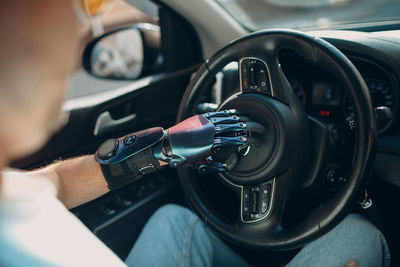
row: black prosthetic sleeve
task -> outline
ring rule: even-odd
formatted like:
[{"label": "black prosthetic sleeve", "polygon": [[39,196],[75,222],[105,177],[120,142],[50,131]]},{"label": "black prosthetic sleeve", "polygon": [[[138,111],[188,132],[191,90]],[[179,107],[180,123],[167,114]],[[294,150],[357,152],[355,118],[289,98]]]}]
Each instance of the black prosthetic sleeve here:
[{"label": "black prosthetic sleeve", "polygon": [[156,172],[157,170],[161,168],[157,159],[155,159],[153,153],[152,148],[148,148],[140,152],[123,161],[114,164],[104,165],[100,165],[104,176],[108,184],[109,190],[114,190],[122,187],[141,178],[146,175]]},{"label": "black prosthetic sleeve", "polygon": [[159,127],[155,127],[128,135],[117,139],[110,139],[105,141],[99,148],[95,154],[95,160],[100,163],[101,169],[110,189],[113,190],[124,186],[134,181],[139,179],[143,176],[154,172],[161,168],[160,165],[153,152],[154,146],[161,144],[165,134],[163,128]]}]

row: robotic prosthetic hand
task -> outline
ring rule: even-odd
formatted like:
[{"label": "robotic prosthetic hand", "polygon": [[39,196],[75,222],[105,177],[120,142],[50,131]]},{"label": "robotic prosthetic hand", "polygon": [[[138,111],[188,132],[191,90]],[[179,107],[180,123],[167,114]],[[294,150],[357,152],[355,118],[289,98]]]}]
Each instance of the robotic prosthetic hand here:
[{"label": "robotic prosthetic hand", "polygon": [[153,128],[135,133],[116,139],[111,139],[104,142],[95,154],[96,161],[100,163],[102,171],[111,190],[116,189],[140,178],[144,175],[152,173],[159,169],[164,165],[169,165],[174,168],[187,164],[197,168],[200,173],[219,172],[225,172],[227,169],[224,162],[233,152],[245,150],[247,143],[247,124],[241,121],[235,110],[227,110],[214,112],[193,116],[166,130],[160,127]]}]

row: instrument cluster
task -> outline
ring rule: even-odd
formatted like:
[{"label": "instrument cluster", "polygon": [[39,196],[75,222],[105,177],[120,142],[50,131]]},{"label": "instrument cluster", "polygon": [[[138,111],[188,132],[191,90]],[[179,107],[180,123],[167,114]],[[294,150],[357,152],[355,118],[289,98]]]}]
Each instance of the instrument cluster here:
[{"label": "instrument cluster", "polygon": [[[295,61],[291,61],[286,69],[287,76],[292,86],[293,90],[305,106],[307,114],[333,122],[339,122],[354,113],[355,109],[348,91],[339,81],[325,71],[316,67],[310,66],[306,68],[302,65]],[[351,59],[362,75],[369,90],[373,106],[376,107],[384,106],[390,108],[394,116],[397,110],[398,94],[398,89],[394,84],[389,74],[375,64],[357,59]],[[393,118],[382,125],[378,125],[378,131],[383,132],[389,128],[395,118]],[[304,69],[310,69],[311,71],[305,73]]]},{"label": "instrument cluster", "polygon": [[[299,81],[295,80],[292,83],[293,90],[305,106],[311,106],[314,112],[318,113],[319,115],[327,117],[332,116],[339,116],[341,112],[346,116],[351,115],[355,111],[350,97],[346,91],[337,83],[321,81],[317,81],[313,83],[310,92],[307,92],[304,86]],[[367,79],[365,81],[369,90],[374,107],[386,106],[393,110],[393,90],[386,80],[375,78]]]}]

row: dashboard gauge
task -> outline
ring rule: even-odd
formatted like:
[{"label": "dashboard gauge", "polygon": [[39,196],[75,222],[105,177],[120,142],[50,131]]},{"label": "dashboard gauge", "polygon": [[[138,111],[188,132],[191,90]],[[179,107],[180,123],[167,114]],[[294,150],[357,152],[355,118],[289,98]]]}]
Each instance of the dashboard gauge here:
[{"label": "dashboard gauge", "polygon": [[393,109],[393,93],[388,83],[382,80],[378,79],[371,79],[366,81],[366,83],[369,89],[374,107],[383,106],[389,107],[392,111]]},{"label": "dashboard gauge", "polygon": [[295,94],[296,94],[303,104],[304,105],[306,105],[306,93],[304,88],[302,84],[296,80],[291,83],[292,87],[293,90]]},{"label": "dashboard gauge", "polygon": [[[372,102],[374,107],[385,106],[389,108],[393,111],[393,92],[389,83],[383,80],[379,79],[366,79],[365,81],[369,90]],[[348,95],[347,94],[344,104],[344,111],[347,116],[353,114],[355,110],[353,104]],[[388,123],[385,125],[379,125],[378,130],[385,129]]]}]

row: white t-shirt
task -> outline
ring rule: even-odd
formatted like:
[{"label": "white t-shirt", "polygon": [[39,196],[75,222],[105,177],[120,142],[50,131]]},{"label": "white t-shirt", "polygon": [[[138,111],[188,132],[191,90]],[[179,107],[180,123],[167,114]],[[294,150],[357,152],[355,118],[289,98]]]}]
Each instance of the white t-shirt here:
[{"label": "white t-shirt", "polygon": [[3,173],[0,198],[0,266],[28,266],[32,267],[55,266],[126,266],[121,260],[80,222],[74,215],[70,213],[56,197],[56,191],[54,186],[47,178],[35,177],[25,177],[20,174]]}]

